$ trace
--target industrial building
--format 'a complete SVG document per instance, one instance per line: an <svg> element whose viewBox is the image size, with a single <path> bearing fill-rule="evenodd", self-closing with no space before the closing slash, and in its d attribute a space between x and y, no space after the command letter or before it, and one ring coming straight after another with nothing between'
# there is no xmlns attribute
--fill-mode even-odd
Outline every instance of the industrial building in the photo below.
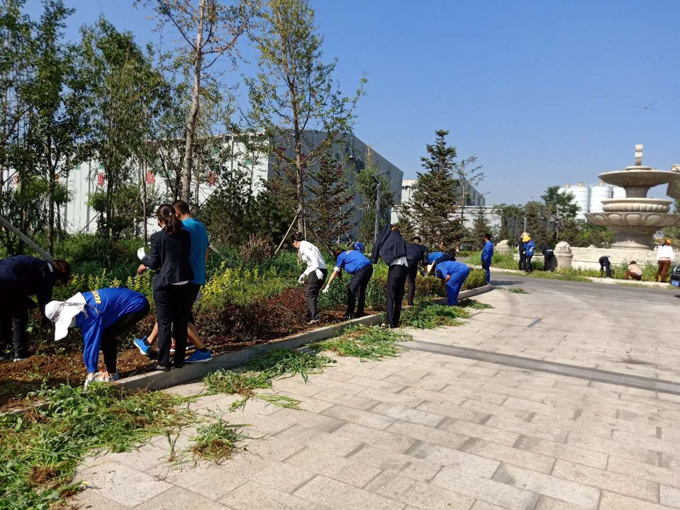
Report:
<svg viewBox="0 0 680 510"><path fill-rule="evenodd" d="M401 187L401 203L408 203L412 198L414 187L418 179L403 179ZM466 203L467 206L485 206L485 196L473 187L470 187L467 192ZM460 201L460 195L456 198Z"/></svg>
<svg viewBox="0 0 680 510"><path fill-rule="evenodd" d="M579 210L576 219L586 221L585 213L593 212L603 212L603 201L607 199L625 197L625 191L622 187L608 185L602 182L596 185L584 185L581 181L575 186L568 184L559 187L559 193L569 193L573 195L575 204L579 205Z"/></svg>

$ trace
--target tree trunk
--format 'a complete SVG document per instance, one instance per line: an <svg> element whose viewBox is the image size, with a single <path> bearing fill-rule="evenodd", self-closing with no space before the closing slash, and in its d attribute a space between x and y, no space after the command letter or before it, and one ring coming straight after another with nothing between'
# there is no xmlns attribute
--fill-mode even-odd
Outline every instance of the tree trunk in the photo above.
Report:
<svg viewBox="0 0 680 510"><path fill-rule="evenodd" d="M193 151L200 105L200 86L202 61L203 27L203 23L205 12L205 0L199 0L199 21L196 41L196 45L194 65L194 83L192 93L192 103L187 127L182 187L182 198L185 202L190 203L191 187L191 177L193 158Z"/></svg>
<svg viewBox="0 0 680 510"><path fill-rule="evenodd" d="M48 213L48 243L50 252L54 254L54 226L55 222L54 211L54 207L55 203L54 198L56 183L56 171L50 160L49 167L50 165L49 176L49 192L48 205L49 208Z"/></svg>

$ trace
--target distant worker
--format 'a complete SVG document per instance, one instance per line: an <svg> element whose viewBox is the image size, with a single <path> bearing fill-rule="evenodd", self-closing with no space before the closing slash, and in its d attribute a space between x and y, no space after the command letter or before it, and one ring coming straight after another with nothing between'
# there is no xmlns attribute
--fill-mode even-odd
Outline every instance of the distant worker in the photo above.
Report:
<svg viewBox="0 0 680 510"><path fill-rule="evenodd" d="M657 253L658 269L655 277L655 281L665 282L667 273L671 264L675 260L675 255L670 238L666 239L663 245L658 248Z"/></svg>
<svg viewBox="0 0 680 510"><path fill-rule="evenodd" d="M606 273L606 278L611 278L611 264L610 259L608 255L603 255L605 256L600 257L598 261L600 265L600 278L602 278L604 273Z"/></svg>
<svg viewBox="0 0 680 510"><path fill-rule="evenodd" d="M484 245L481 256L481 262L482 266L486 273L486 283L489 284L490 282L490 267L492 260L494 252L494 246L491 240L491 234L487 233L484 236Z"/></svg>
<svg viewBox="0 0 680 510"><path fill-rule="evenodd" d="M338 249L333 252L336 259L334 271L322 293L328 293L330 286L335 278L339 276L343 269L353 276L348 283L347 309L344 318L349 319L364 316L365 298L366 289L373 272L373 267L369 259L363 254L356 250L349 250L345 251ZM355 306L358 296L358 303L355 313Z"/></svg>
<svg viewBox="0 0 680 510"><path fill-rule="evenodd" d="M553 267L554 255L554 249L550 243L545 243L542 247L542 253L544 257L544 271L552 271Z"/></svg>
<svg viewBox="0 0 680 510"><path fill-rule="evenodd" d="M642 278L642 269L637 265L636 261L631 261L627 269L624 274L625 279L630 279L640 281Z"/></svg>
<svg viewBox="0 0 680 510"><path fill-rule="evenodd" d="M523 237L525 256L525 272L529 273L533 272L532 259L535 252L536 247L534 242L531 237L528 233Z"/></svg>
<svg viewBox="0 0 680 510"><path fill-rule="evenodd" d="M318 297L325 281L328 273L326 265L320 250L313 244L305 240L302 232L297 232L292 239L292 244L298 251L300 258L306 265L306 269L300 276L297 282L302 283L306 280L306 288L305 295L307 307L306 316L307 323L311 325L319 322L318 303Z"/></svg>
<svg viewBox="0 0 680 510"><path fill-rule="evenodd" d="M385 325L390 328L399 328L400 318L406 281L408 274L407 247L403 237L397 227L390 224L383 227L379 232L373 247L370 261L375 264L381 257L388 266L387 287L386 320Z"/></svg>
<svg viewBox="0 0 680 510"><path fill-rule="evenodd" d="M8 348L13 328L13 360L17 362L28 358L28 310L38 307L46 322L45 308L52 296L54 286L59 283L67 284L71 274L71 266L65 260L56 260L50 262L34 257L21 255L7 258L0 260L0 333L0 359L4 359ZM31 295L36 295L38 304L31 299Z"/></svg>
<svg viewBox="0 0 680 510"><path fill-rule="evenodd" d="M524 237L528 235L525 231L520 236L518 244L519 261L518 266L520 271L524 271L526 268L526 255L525 248Z"/></svg>
<svg viewBox="0 0 680 510"><path fill-rule="evenodd" d="M409 271L408 276L408 305L411 306L414 304L415 291L416 287L416 280L418 272L418 267L422 265L423 269L426 269L428 263L427 250L419 236L415 236L410 244L407 245L407 259Z"/></svg>
<svg viewBox="0 0 680 510"><path fill-rule="evenodd" d="M77 327L81 329L84 343L83 357L88 373L85 386L94 381L105 382L112 382L121 378L116 367L118 346L117 338L130 330L149 313L150 307L148 300L143 294L126 288L105 288L90 292L78 293L66 301L51 301L46 308L46 315L55 325L55 342L67 337L69 328ZM105 371L97 373L100 348L104 355Z"/></svg>
<svg viewBox="0 0 680 510"><path fill-rule="evenodd" d="M447 299L447 305L453 306L458 304L458 296L463 284L470 273L470 269L467 265L460 262L452 261L444 261L437 264L435 272L436 276L441 279L446 283Z"/></svg>

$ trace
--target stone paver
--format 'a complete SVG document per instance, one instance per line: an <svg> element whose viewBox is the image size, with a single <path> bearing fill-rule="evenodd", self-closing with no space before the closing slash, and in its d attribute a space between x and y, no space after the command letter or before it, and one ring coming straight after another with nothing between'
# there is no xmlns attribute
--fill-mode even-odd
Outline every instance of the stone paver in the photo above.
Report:
<svg viewBox="0 0 680 510"><path fill-rule="evenodd" d="M353 510L660 510L680 507L680 396L660 393L422 351L410 351L382 362L364 362L350 358L337 358L338 363L321 374L311 375L307 384L298 377L274 382L274 391L300 399L302 410L282 409L254 400L235 413L228 408L235 397L223 395L201 396L192 406L208 421L221 417L231 423L248 424L244 449L222 464L196 463L185 453L181 464L167 463L171 447L163 436L136 450L86 459L77 476L89 487L72 500L77 507L94 509L151 508ZM462 327L412 332L417 340L505 353L680 382L680 349L673 326L677 305L665 291L648 291L641 297L624 288L607 287L606 293L564 282L525 281L518 285L531 293L518 295L498 290L477 299L493 305L494 309L470 311L476 315ZM174 447L181 452L190 448L196 426L183 429ZM166 390L185 396L205 390L201 382Z"/></svg>

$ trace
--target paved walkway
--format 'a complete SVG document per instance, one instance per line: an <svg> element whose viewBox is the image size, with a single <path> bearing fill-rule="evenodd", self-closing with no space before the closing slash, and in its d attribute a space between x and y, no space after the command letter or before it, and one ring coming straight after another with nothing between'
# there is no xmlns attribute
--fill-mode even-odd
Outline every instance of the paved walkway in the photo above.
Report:
<svg viewBox="0 0 680 510"><path fill-rule="evenodd" d="M298 378L276 381L275 391L301 399L303 411L282 409L249 401L244 411L228 412L232 397L219 395L201 398L196 405L202 414L246 425L250 436L245 450L220 466L189 462L179 466L167 464L170 447L167 438L160 438L134 452L104 456L87 461L79 476L91 485L74 500L84 508L115 510L125 508L164 509L282 509L611 510L658 510L680 507L680 396L594 382L589 380L415 350L388 361L363 363L346 357L305 384ZM503 277L495 283L504 288L521 286L530 294L515 294L500 289L477 298L495 306L476 315L463 327L413 333L418 341L475 348L659 378L679 380L680 375L673 367L680 351L674 344L677 300L673 292L626 288L606 288L596 285ZM194 429L183 431L175 446L178 450L189 446ZM172 389L185 395L199 392L203 387L198 383Z"/></svg>

